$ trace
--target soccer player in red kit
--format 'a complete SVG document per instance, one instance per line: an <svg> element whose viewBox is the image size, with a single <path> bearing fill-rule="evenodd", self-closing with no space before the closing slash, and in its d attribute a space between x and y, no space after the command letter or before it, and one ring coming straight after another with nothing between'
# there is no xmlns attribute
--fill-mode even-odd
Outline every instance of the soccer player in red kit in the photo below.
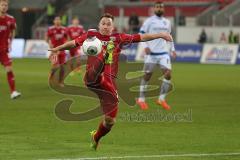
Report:
<svg viewBox="0 0 240 160"><path fill-rule="evenodd" d="M91 132L91 136L92 140L91 147L96 150L100 139L108 133L111 129L115 122L115 120L118 110L118 99L116 83L115 82L118 70L118 62L120 53L123 46L130 43L154 40L152 39L162 38L168 41L172 41L172 36L168 33L146 34L132 34L132 35L121 33L112 33L114 27L113 23L114 17L110 14L106 13L100 18L99 27L99 32L90 30L86 33L72 41L70 41L62 45L55 48L49 49L54 53L52 54L57 54L59 51L76 47L81 46L86 39L90 37L96 37L101 40L103 44L103 48L101 53L96 56L88 56L85 78L85 84L89 89L97 94L100 100L101 107L104 114L104 117L97 130Z"/></svg>
<svg viewBox="0 0 240 160"><path fill-rule="evenodd" d="M8 1L6 0L0 0L0 61L3 66L4 66L7 73L7 77L11 93L11 99L15 99L21 96L21 93L17 92L15 89L15 81L13 72L12 67L12 62L9 56L9 51L11 44L13 38L15 34L16 25L16 21L15 18L7 14L8 6Z"/></svg>
<svg viewBox="0 0 240 160"><path fill-rule="evenodd" d="M80 36L84 33L85 33L85 31L82 25L81 26L78 18L79 17L75 17L72 19L72 23L69 27L68 25L68 35L70 40L73 40ZM78 56L80 56L80 47L78 47L70 49L70 54L71 58ZM77 60L77 66L80 66L80 60L79 58L75 59ZM73 71L73 64L71 64L71 68ZM74 71L79 71L79 68L78 68Z"/></svg>
<svg viewBox="0 0 240 160"><path fill-rule="evenodd" d="M63 44L67 41L68 36L67 31L67 29L61 25L61 20L59 16L56 16L53 21L54 25L49 27L46 36L46 40L48 43L50 48L53 48ZM65 64L66 60L66 55L65 51L59 51L58 55L53 55L51 54L49 58L52 64L52 68L51 72L50 77L53 75L56 70L56 68L60 66L59 80L59 84L60 86L64 86L64 68L63 64Z"/></svg>

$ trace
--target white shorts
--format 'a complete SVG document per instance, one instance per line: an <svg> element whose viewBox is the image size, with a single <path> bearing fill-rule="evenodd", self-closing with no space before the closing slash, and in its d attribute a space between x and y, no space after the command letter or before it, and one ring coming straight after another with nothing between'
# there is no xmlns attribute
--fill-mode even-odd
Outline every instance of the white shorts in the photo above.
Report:
<svg viewBox="0 0 240 160"><path fill-rule="evenodd" d="M161 69L167 69L171 70L172 66L171 68L171 60L169 54L166 54L162 55L145 55L144 62L144 71L147 72L153 72L153 70L157 64Z"/></svg>

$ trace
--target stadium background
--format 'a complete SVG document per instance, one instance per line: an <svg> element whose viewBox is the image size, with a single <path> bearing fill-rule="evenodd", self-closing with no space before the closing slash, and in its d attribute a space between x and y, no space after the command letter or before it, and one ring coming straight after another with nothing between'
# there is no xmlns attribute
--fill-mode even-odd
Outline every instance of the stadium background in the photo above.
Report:
<svg viewBox="0 0 240 160"><path fill-rule="evenodd" d="M187 61L200 62L201 55L207 55L201 62L206 63L209 61L213 63L239 63L239 56L238 52L239 36L240 30L238 21L240 14L239 7L240 5L238 1L226 0L207 1L209 0L199 1L195 0L191 1L182 1L178 0L174 1L170 0L165 2L166 6L166 11L165 16L171 20L173 25L173 33L176 43L176 47L178 51L178 57L176 61ZM97 23L99 15L104 12L108 12L116 16L115 24L117 31L131 33L130 27L128 24L129 17L134 13L139 17L139 26L149 16L153 14L151 7L152 3L152 0L136 1L113 1L109 0L103 1L86 1L82 0L62 1L58 1L53 2L55 9L55 15L60 15L67 18L65 25L71 22L71 18L76 15L79 16L81 22L85 28L97 28ZM17 34L17 38L24 38L18 43L16 42L22 50L15 51L18 53L13 52L12 56L23 57L36 56L45 57L49 54L46 53L47 44L42 41L29 41L29 39L43 39L48 25L51 25L47 21L48 18L46 8L49 2L47 1L37 1L31 4L30 1L25 0L19 3L12 0L10 4L10 13L16 17L18 26ZM130 50L126 50L125 52L131 60L142 59L141 46L140 47L136 45ZM221 43L222 48L218 45L204 45L204 42L197 46L201 30L205 29L207 37L206 43L212 43L210 44ZM231 30L237 42L230 42L235 45L225 45L229 44L229 34ZM136 56L136 49L140 49L137 53L141 55ZM89 14L90 7L92 11ZM221 37L223 33L225 37ZM17 48L13 46L12 49Z"/></svg>
<svg viewBox="0 0 240 160"><path fill-rule="evenodd" d="M240 23L240 1L236 0L164 0L166 7L166 17L172 21L177 57L173 65L173 73L175 89L169 98L169 102L174 108L170 113L180 113L184 114L191 110L191 122L164 121L160 123L156 122L143 122L136 120L126 119L126 115L140 113L145 116L160 110L153 102L153 98L148 100L151 107L149 111L143 112L136 106L132 108L121 102L119 119L111 134L105 137L98 152L90 152L89 147L89 138L88 131L96 127L98 119L87 122L65 122L58 119L54 114L54 105L62 98L67 97L48 89L48 73L50 69L50 65L47 59L49 53L47 51L48 46L44 39L44 35L48 27L46 7L50 1L46 0L23 0L10 0L9 13L16 18L18 27L16 37L13 41L11 55L14 59L14 70L16 74L17 86L23 95L20 100L13 101L9 99L7 83L1 78L0 115L0 159L51 159L93 157L115 157L127 159L135 158L123 156L137 156L137 159L210 159L240 159L239 122L240 70L238 64L240 64L240 49L239 45ZM57 15L68 16L68 23L74 15L78 16L85 29L96 28L99 16L104 12L109 12L116 16L115 24L118 31L130 33L128 22L130 15L134 12L138 15L141 23L152 14L152 0L98 0L55 0ZM76 101L70 111L77 112L87 110L88 106L98 104L96 100L90 101L85 97L76 97L68 96ZM131 46L123 51L131 61L142 60L143 56L141 44ZM205 29L208 38L206 43L198 43L202 29ZM80 76L69 77L65 82L79 85L79 80ZM228 34L233 30L235 42L228 43ZM4 69L0 68L0 77L5 77ZM221 37L223 32L226 36L224 41ZM168 114L160 109L161 113ZM183 19L185 23L180 23Z"/></svg>

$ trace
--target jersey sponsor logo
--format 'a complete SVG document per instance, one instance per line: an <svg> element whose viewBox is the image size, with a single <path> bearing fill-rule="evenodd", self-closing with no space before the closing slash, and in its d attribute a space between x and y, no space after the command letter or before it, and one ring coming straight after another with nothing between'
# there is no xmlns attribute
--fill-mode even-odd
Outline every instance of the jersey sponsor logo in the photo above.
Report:
<svg viewBox="0 0 240 160"><path fill-rule="evenodd" d="M168 31L168 28L164 27L156 27L158 26L152 28L152 30L156 32L167 31Z"/></svg>
<svg viewBox="0 0 240 160"><path fill-rule="evenodd" d="M77 36L81 33L77 32L72 32L72 36L76 37Z"/></svg>
<svg viewBox="0 0 240 160"><path fill-rule="evenodd" d="M7 26L0 25L0 31L2 31L7 30Z"/></svg>
<svg viewBox="0 0 240 160"><path fill-rule="evenodd" d="M55 36L56 40L59 40L63 38L65 36L62 34L56 34Z"/></svg>

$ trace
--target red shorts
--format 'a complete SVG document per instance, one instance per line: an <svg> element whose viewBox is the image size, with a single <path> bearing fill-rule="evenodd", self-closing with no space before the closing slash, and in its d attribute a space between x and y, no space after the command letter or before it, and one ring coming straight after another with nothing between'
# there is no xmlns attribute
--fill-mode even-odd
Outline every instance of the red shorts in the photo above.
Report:
<svg viewBox="0 0 240 160"><path fill-rule="evenodd" d="M0 49L0 61L2 65L6 67L7 66L11 66L12 65L12 61L9 56L8 51L9 50L3 50L1 51Z"/></svg>
<svg viewBox="0 0 240 160"><path fill-rule="evenodd" d="M104 62L104 57L101 57L89 56L87 62L86 72L84 77L85 83L88 88L89 89L95 93L96 93L100 101L101 107L102 110L104 115L114 118L117 116L118 108L118 97L116 85L115 80L116 79L112 77L104 74L103 71L105 65Z"/></svg>
<svg viewBox="0 0 240 160"><path fill-rule="evenodd" d="M80 55L79 47L75 48L70 49L70 55L71 57L75 57Z"/></svg>
<svg viewBox="0 0 240 160"><path fill-rule="evenodd" d="M56 66L60 65L65 64L66 60L66 53L63 51L61 51L60 54L51 56L50 58L49 56L49 60L50 60L52 65L55 66Z"/></svg>
<svg viewBox="0 0 240 160"><path fill-rule="evenodd" d="M117 116L118 110L118 105L119 99L118 101L118 96L115 83L115 79L108 76L100 75L97 80L98 82L93 84L87 85L90 90L97 94L98 97L100 101L101 107L104 115L109 117L114 118Z"/></svg>
<svg viewBox="0 0 240 160"><path fill-rule="evenodd" d="M104 115L108 116L112 118L116 118L117 116L118 110L118 106L117 106L113 108L112 111L109 112Z"/></svg>

